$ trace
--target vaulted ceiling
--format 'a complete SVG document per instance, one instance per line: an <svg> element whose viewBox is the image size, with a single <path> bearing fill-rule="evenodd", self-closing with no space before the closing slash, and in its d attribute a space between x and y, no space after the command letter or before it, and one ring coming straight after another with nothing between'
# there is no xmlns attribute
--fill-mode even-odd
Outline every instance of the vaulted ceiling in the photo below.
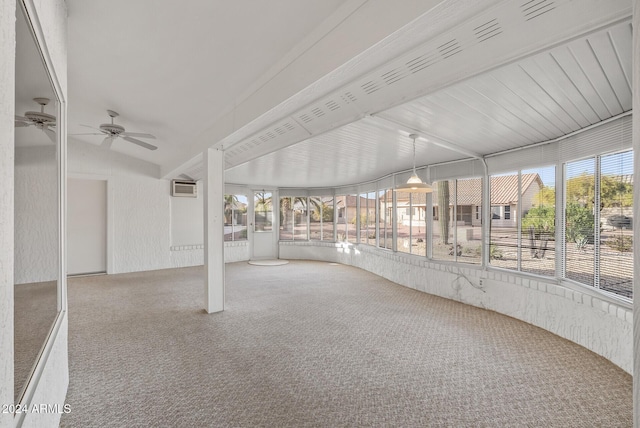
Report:
<svg viewBox="0 0 640 428"><path fill-rule="evenodd" d="M201 152L209 146L225 150L226 182L259 186L298 187L335 186L369 180L412 167L412 146L407 134L418 133L417 162L422 165L480 156L556 138L631 110L631 2L627 0L461 0L401 2L366 0L316 0L240 1L234 2L195 0L188 2L128 1L92 2L69 0L69 134L86 133L88 128L108 121L107 108L122 114L115 120L129 131L153 133L158 150L150 151L119 140L110 149L157 164L167 179L183 174L202 179ZM84 143L100 145L101 136L69 136Z"/></svg>

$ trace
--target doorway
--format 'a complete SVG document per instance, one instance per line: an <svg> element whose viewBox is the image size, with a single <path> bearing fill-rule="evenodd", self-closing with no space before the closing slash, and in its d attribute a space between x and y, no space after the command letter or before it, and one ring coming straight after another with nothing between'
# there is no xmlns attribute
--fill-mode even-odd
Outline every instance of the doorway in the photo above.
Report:
<svg viewBox="0 0 640 428"><path fill-rule="evenodd" d="M255 260L264 259L273 259L278 258L277 235L276 230L278 223L274 223L274 218L277 218L278 213L273 210L278 207L277 200L277 193L262 190L253 192L253 202L252 200L253 216L251 226L252 237L251 242L251 259Z"/></svg>
<svg viewBox="0 0 640 428"><path fill-rule="evenodd" d="M79 179L69 178L67 182L67 275L74 275L102 273L107 273L107 180Z"/></svg>

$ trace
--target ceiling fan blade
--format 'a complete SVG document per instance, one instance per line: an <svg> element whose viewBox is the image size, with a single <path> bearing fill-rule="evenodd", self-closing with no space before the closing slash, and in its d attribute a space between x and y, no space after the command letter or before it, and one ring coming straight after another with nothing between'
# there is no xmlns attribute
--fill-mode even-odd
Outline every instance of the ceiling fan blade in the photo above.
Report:
<svg viewBox="0 0 640 428"><path fill-rule="evenodd" d="M100 145L101 148L110 149L115 138L116 137L106 136Z"/></svg>
<svg viewBox="0 0 640 428"><path fill-rule="evenodd" d="M72 133L67 135L76 136L93 135L105 135L102 133Z"/></svg>
<svg viewBox="0 0 640 428"><path fill-rule="evenodd" d="M136 140L135 138L127 137L122 137L123 140L126 140L131 143L139 145L140 147L144 147L145 149L154 150L158 148L152 144L146 143L144 141Z"/></svg>
<svg viewBox="0 0 640 428"><path fill-rule="evenodd" d="M56 132L51 129L47 127L43 127L42 129L45 133L51 140L52 142L56 143Z"/></svg>
<svg viewBox="0 0 640 428"><path fill-rule="evenodd" d="M158 148L155 146L147 143L130 137L122 137L123 139L127 141L135 144L147 149L151 150L155 150Z"/></svg>
<svg viewBox="0 0 640 428"><path fill-rule="evenodd" d="M98 131L103 134L106 134L106 132L98 128L92 126L81 124L80 125L80 126L90 128ZM97 134L95 135L99 135L101 134Z"/></svg>
<svg viewBox="0 0 640 428"><path fill-rule="evenodd" d="M29 119L23 116L15 115L15 119L16 121L29 122Z"/></svg>
<svg viewBox="0 0 640 428"><path fill-rule="evenodd" d="M124 137L136 137L140 138L157 139L154 135L146 133L125 132L124 132L123 131L120 135Z"/></svg>
<svg viewBox="0 0 640 428"><path fill-rule="evenodd" d="M17 127L27 127L31 125L31 123L22 121L16 120L14 126Z"/></svg>

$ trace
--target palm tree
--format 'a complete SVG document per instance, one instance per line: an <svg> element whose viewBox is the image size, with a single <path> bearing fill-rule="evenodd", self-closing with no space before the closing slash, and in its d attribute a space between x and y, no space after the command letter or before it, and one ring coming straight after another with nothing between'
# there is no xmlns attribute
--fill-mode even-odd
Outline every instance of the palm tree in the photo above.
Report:
<svg viewBox="0 0 640 428"><path fill-rule="evenodd" d="M233 210L238 208L238 203L239 203L238 199L236 195L224 195L224 212L225 224L232 224L233 220L232 216L233 214Z"/></svg>

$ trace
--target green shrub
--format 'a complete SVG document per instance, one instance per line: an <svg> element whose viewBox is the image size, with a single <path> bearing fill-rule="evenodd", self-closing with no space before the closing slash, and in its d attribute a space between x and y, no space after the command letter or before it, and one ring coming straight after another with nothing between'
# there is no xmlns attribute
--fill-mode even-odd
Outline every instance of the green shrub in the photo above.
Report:
<svg viewBox="0 0 640 428"><path fill-rule="evenodd" d="M605 241L605 244L611 248L616 250L620 252L628 252L632 251L633 247L633 240L631 236L621 235L617 235Z"/></svg>

